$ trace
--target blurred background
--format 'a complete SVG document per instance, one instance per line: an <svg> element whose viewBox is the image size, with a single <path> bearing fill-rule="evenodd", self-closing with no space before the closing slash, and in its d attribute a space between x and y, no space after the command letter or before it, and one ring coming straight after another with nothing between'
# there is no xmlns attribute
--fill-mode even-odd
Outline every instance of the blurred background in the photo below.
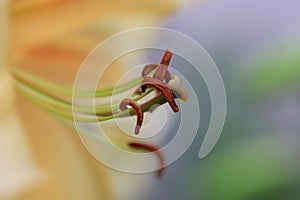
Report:
<svg viewBox="0 0 300 200"><path fill-rule="evenodd" d="M300 193L300 122L300 1L268 0L263 1L243 0L195 0L139 1L133 0L125 1L67 0L0 0L0 7L0 160L0 199L122 199L203 199L207 200L284 199L300 199ZM155 178L154 173L139 175L128 174L115 171L104 166L91 156L82 144L76 132L62 124L14 91L8 71L9 67L17 67L55 83L71 87L77 71L84 58L97 44L112 35L121 31L142 26L157 26L171 28L186 34L193 38L207 50L219 68L224 80L228 100L227 117L223 132L215 148L205 159L199 160L197 155L210 119L210 101L204 82L199 79L199 89L203 94L200 100L201 114L200 130L194 143L182 157L168 168L166 174L159 180ZM103 80L103 87L111 85L122 75L122 71L116 70L117 66L107 72L107 78ZM123 45L117 43L110 51Z"/></svg>

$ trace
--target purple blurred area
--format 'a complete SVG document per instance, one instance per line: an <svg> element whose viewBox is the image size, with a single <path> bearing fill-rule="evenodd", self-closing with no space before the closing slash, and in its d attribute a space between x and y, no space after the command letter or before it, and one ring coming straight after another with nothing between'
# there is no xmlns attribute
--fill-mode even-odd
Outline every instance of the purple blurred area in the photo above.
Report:
<svg viewBox="0 0 300 200"><path fill-rule="evenodd" d="M293 1L273 0L259 1L219 0L214 1L207 1L180 11L177 13L166 22L166 27L180 31L190 36L204 46L217 63L220 68L225 64L217 62L222 57L230 58L231 64L240 59L244 55L255 51L259 48L270 43L289 32L300 32L300 16L299 12L300 6L300 2L295 0Z"/></svg>

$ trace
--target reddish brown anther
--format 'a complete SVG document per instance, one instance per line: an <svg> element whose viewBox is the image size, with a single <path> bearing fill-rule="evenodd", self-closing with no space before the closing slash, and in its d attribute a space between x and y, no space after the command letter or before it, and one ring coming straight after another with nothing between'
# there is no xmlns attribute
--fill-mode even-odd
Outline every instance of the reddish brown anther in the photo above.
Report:
<svg viewBox="0 0 300 200"><path fill-rule="evenodd" d="M120 110L128 109L128 105L132 106L136 113L137 117L137 122L135 130L135 133L138 134L143 121L143 113L142 108L145 110L151 109L146 107L154 103L150 102L156 98L163 102L161 104L165 103L164 98L168 103L174 112L178 112L179 108L175 101L175 96L172 90L177 91L184 96L184 93L182 93L182 88L180 80L175 79L176 75L172 76L168 70L168 66L172 57L172 53L168 50L166 50L159 64L149 64L145 66L142 72L143 79L140 87L133 94L140 94L145 92L149 88L154 88L160 93L155 98L147 102L148 105L142 103L141 107L131 100L129 99L124 99L120 104ZM161 177L164 171L164 165L165 161L159 147L154 145L141 142L131 142L127 144L133 148L153 152L158 157L160 164L159 170L157 172L157 177ZM154 70L155 70L153 75L151 78L148 74Z"/></svg>
<svg viewBox="0 0 300 200"><path fill-rule="evenodd" d="M165 79L165 75L169 65L170 61L172 57L172 53L168 50L166 50L160 62L160 63L156 69L153 75L153 77L159 79L157 80L163 81Z"/></svg>
<svg viewBox="0 0 300 200"><path fill-rule="evenodd" d="M165 168L164 169L164 165L165 161L164 158L162 154L159 150L160 148L158 146L151 144L144 143L140 142L131 142L127 144L129 145L129 146L136 149L140 149L155 153L156 156L158 157L160 165L159 170L157 172L157 177L159 178L161 177L163 173Z"/></svg>
<svg viewBox="0 0 300 200"><path fill-rule="evenodd" d="M167 49L162 57L161 62L160 60L160 64L162 64L168 66L169 66L170 61L172 57L172 52L171 51Z"/></svg>
<svg viewBox="0 0 300 200"><path fill-rule="evenodd" d="M146 89L150 87L153 87L160 91L164 96L173 110L174 112L178 112L179 108L175 102L174 97L172 90L168 88L168 86L162 81L165 79L167 83L171 80L171 75L167 69L169 64L172 57L172 53L168 50L166 50L164 54L153 75L153 77L146 76L143 80L141 85L141 89L144 93ZM148 73L154 69L156 65L157 64L148 64L150 65L146 65L142 73L142 75L144 75Z"/></svg>
<svg viewBox="0 0 300 200"><path fill-rule="evenodd" d="M128 105L132 107L135 111L137 116L137 121L135 129L135 134L137 135L139 132L143 122L143 113L140 107L140 106L130 99L123 99L120 104L119 107L121 111L123 111L127 109L128 109Z"/></svg>
<svg viewBox="0 0 300 200"><path fill-rule="evenodd" d="M179 109L174 99L174 97L173 93L171 89L169 89L167 85L161 81L155 78L146 76L143 80L142 83L141 87L143 92L148 88L154 87L155 88L162 93L167 101L174 112L178 112L179 110Z"/></svg>

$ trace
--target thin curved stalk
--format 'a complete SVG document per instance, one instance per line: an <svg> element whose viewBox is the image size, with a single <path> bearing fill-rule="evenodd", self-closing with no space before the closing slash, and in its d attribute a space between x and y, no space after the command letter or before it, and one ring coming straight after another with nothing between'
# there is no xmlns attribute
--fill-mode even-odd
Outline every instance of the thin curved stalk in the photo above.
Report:
<svg viewBox="0 0 300 200"><path fill-rule="evenodd" d="M23 92L28 93L41 100L48 103L69 111L73 110L77 112L83 112L81 113L91 114L95 112L99 115L104 115L106 116L111 114L112 110L116 110L118 109L118 105L111 105L109 102L108 104L96 105L95 108L86 106L81 106L79 105L72 107L72 103L68 102L69 101L64 101L44 92L26 84L26 83L19 79L15 78L15 84L19 89L25 91ZM145 93L140 95L132 100L137 101L143 98L152 92L154 90L150 90Z"/></svg>
<svg viewBox="0 0 300 200"><path fill-rule="evenodd" d="M23 79L35 85L39 85L41 87L47 88L47 90L49 90L53 92L57 92L67 96L72 96L73 94L73 89L68 87L64 87L60 85L55 84L38 77L20 69L21 68L18 68L14 67L10 69L13 76L19 79ZM132 88L137 85L141 82L142 78L141 79L140 77L133 80L126 82L120 86L104 88L105 89L98 89L95 91L81 90L76 92L75 94L79 97L98 97L96 98L110 96L114 94L118 94L126 91Z"/></svg>
<svg viewBox="0 0 300 200"><path fill-rule="evenodd" d="M92 118L84 117L78 117L74 118L73 115L58 108L50 105L42 101L40 101L27 93L19 87L18 88L20 91L24 96L26 98L50 113L69 120L75 120L81 122L88 122L86 123L95 122L100 122L109 120L114 118L127 117L129 113L130 116L135 115L135 111L131 108L127 111L120 111L114 114L108 116L96 117ZM153 105L157 104L161 105L165 103L166 103L166 101L163 95L159 95L150 100L143 104L141 106L142 111L145 112L149 111L150 107Z"/></svg>
<svg viewBox="0 0 300 200"><path fill-rule="evenodd" d="M40 90L38 90L25 84L25 83L17 79L15 79L15 85L21 90L25 93L29 94L43 102L59 107L66 110L72 111L72 105L70 102L64 101L46 93ZM105 105L98 105L95 109L96 111L99 115L104 114L111 113L112 109L111 105L103 106ZM93 108L89 107L78 106L74 106L74 111L86 113L93 113ZM119 107L115 106L113 106L117 109Z"/></svg>

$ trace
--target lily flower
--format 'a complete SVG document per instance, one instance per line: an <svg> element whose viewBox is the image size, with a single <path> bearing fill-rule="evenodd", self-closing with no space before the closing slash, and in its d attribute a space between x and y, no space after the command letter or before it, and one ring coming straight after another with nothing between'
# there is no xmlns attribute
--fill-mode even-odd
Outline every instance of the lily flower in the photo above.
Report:
<svg viewBox="0 0 300 200"><path fill-rule="evenodd" d="M97 116L93 117L94 108L92 106L80 105L72 105L72 102L67 101L73 94L72 88L63 87L41 79L18 68L12 68L11 73L14 79L14 83L19 92L26 98L55 116L63 122L75 128L73 121L74 119L72 111L80 114L81 118L76 117L77 121L89 123L101 122L110 120L114 118L127 117L127 113L137 116L137 122L135 130L135 134L139 134L143 121L143 113L149 111L152 105L161 105L168 103L174 112L178 112L179 108L175 101L175 98L179 98L183 101L187 100L187 94L179 78L168 71L168 66L172 57L172 53L167 49L158 65L146 65L143 71L143 77L139 77L125 83L121 86L101 89L96 90L95 95L93 95L93 91L84 90L76 92L77 96L83 98L88 98L95 96L97 99L126 92L140 84L141 93L132 99L125 99L120 101L120 105L112 105L109 103L96 104L95 108ZM149 150L148 147L152 144L145 144L141 142L135 141L128 143L130 147L140 147L137 149ZM157 90L157 95L143 103L137 103L155 90ZM162 162L162 155L158 153L154 153L159 157L160 162ZM67 98L56 95L58 92ZM157 173L162 174L161 169ZM160 150L157 146L156 151ZM163 166L163 162L159 165ZM137 145L130 145L132 143Z"/></svg>

